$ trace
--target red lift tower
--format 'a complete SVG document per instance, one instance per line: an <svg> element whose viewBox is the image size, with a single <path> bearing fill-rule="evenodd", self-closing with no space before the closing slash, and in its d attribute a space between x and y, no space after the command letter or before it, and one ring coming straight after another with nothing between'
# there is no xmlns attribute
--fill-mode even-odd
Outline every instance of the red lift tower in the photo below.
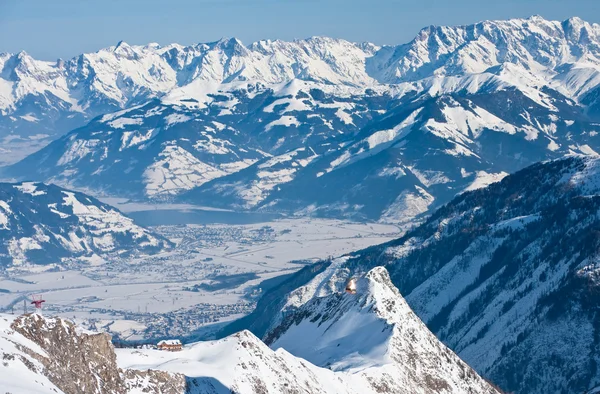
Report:
<svg viewBox="0 0 600 394"><path fill-rule="evenodd" d="M35 312L38 313L42 314L42 305L45 301L42 297L41 293L36 295L32 295L32 300L31 304L35 305Z"/></svg>

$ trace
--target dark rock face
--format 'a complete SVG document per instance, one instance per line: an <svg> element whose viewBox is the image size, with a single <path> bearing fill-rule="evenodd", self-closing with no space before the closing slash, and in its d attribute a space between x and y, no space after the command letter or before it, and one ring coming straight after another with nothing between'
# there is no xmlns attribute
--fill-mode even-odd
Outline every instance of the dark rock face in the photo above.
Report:
<svg viewBox="0 0 600 394"><path fill-rule="evenodd" d="M82 332L71 322L58 318L45 318L37 314L19 316L11 325L12 329L39 345L44 353L39 353L34 350L22 347L22 351L41 362L45 368L40 372L66 394L104 394L108 393L125 394L134 388L143 389L144 392L161 394L166 393L185 393L186 389L185 377L181 375L158 371L123 370L117 367L115 351L107 333L90 333Z"/></svg>

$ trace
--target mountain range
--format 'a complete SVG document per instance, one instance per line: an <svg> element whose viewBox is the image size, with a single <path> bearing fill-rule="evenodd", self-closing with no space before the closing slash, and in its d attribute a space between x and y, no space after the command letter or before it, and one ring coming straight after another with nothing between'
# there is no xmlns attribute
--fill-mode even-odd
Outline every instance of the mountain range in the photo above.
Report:
<svg viewBox="0 0 600 394"><path fill-rule="evenodd" d="M171 247L170 243L93 198L64 188L140 200L179 202L233 209L409 223L414 226L400 239L303 268L263 294L254 312L224 328L216 342L192 345L179 355L127 350L116 352L123 371L114 370L113 381L123 392L146 379L126 370L164 370L160 379L206 391L405 392L495 392L480 375L515 393L584 392L600 386L599 288L600 210L600 26L574 17L561 23L536 17L453 27L426 27L407 45L383 46L319 37L295 41L261 41L245 46L236 38L189 46L130 46L125 43L65 61L40 62L23 53L0 55L0 135L9 151L13 143L51 143L35 153L23 150L19 160L2 169L2 177L20 182L0 184L0 266L15 267L32 262L51 264L74 256L94 262L106 254L149 253ZM52 377L24 355L14 355L21 363L37 374ZM357 295L345 294L344 287L349 278L357 278ZM35 320L35 325L58 327L58 321ZM229 352L236 361L218 356Z"/></svg>
<svg viewBox="0 0 600 394"><path fill-rule="evenodd" d="M65 122L79 122L76 128L30 156L2 170L8 179L46 181L99 193L139 199L179 201L240 210L271 210L293 214L343 217L362 220L405 221L431 213L459 193L481 187L535 162L575 153L596 156L599 146L600 114L597 103L600 63L600 26L574 18L559 23L534 17L504 21L487 21L468 26L424 28L411 42L397 46L380 46L319 37L291 42L261 41L245 46L236 38L189 46L130 46L122 42L116 46L55 63L35 61L25 54L2 55L3 127L22 138L39 134L59 135L74 125L60 126Z"/></svg>

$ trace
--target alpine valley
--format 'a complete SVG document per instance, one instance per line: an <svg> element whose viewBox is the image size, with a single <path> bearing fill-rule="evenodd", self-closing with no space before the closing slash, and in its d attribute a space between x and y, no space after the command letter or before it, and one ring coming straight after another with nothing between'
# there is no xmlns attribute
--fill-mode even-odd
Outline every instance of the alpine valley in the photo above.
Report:
<svg viewBox="0 0 600 394"><path fill-rule="evenodd" d="M189 46L130 46L122 41L116 46L55 63L36 61L25 53L0 55L1 127L5 137L12 140L45 134L56 136L79 125L39 151L4 169L6 179L48 181L97 193L131 198L176 201L241 210L266 210L298 214L402 222L433 211L458 193L491 184L508 174L535 162L575 153L594 155L600 148L600 108L597 102L600 64L600 27L574 18L559 23L534 17L504 21L488 21L469 26L424 28L409 44L385 46L318 37L291 42L261 40L246 47L236 38Z"/></svg>
<svg viewBox="0 0 600 394"><path fill-rule="evenodd" d="M0 212L0 387L15 393L401 393L530 394L599 392L600 382L600 41L600 26L575 17L561 22L535 17L461 26L423 28L411 42L393 47L321 37L290 42L263 40L246 46L235 38L187 46L177 44L133 46L126 43L54 62L36 60L24 52L0 55ZM26 313L29 297L43 294L47 316ZM157 350L155 340L177 338L185 343L175 351ZM23 301L24 315L10 315Z"/></svg>

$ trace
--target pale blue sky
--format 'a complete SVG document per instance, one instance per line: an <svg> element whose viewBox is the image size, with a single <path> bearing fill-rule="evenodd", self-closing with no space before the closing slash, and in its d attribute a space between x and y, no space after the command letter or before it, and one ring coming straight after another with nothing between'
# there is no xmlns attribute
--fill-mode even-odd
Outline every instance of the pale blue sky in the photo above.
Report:
<svg viewBox="0 0 600 394"><path fill-rule="evenodd" d="M262 38L284 39L305 38L316 34L343 38L353 41L369 41L379 44L398 44L408 42L423 26L467 24L486 19L504 19L514 17L528 17L536 13L548 19L563 20L571 16L578 16L591 22L600 23L600 0L363 0L173 0L169 1L143 0L0 0L0 52L14 52L25 50L37 58L53 60L59 57L66 58L112 45L122 40L132 44L145 44L151 42L188 44L214 41L222 37L237 37L247 44Z"/></svg>

